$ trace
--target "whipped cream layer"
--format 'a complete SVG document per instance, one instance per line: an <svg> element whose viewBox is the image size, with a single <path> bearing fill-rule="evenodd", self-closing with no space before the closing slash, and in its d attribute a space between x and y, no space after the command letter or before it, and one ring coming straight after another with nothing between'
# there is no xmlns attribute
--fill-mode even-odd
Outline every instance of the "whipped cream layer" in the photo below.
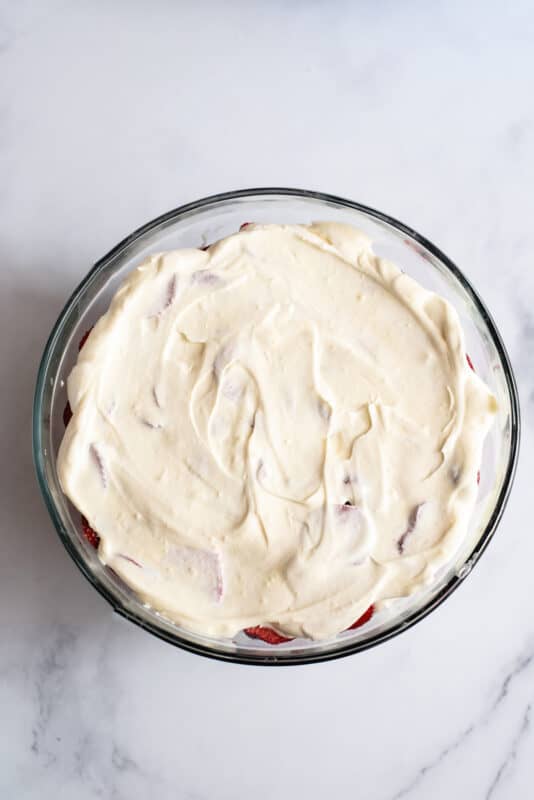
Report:
<svg viewBox="0 0 534 800"><path fill-rule="evenodd" d="M267 625L289 635L322 638L344 630L372 604L380 605L430 584L439 568L451 559L467 532L476 496L483 441L497 409L493 395L467 364L462 330L455 310L442 298L428 291L389 262L375 256L367 236L344 224L322 223L308 226L251 225L204 250L190 249L153 255L127 277L89 337L68 380L68 395L73 414L59 451L58 468L62 489L100 535L99 557L152 606L187 628L210 635L231 636L248 626Z"/></svg>

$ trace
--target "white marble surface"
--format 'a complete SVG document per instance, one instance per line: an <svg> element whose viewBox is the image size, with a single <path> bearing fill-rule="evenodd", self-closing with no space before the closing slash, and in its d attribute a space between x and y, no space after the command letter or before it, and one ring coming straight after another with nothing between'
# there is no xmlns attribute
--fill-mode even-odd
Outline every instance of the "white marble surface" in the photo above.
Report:
<svg viewBox="0 0 534 800"><path fill-rule="evenodd" d="M281 798L392 800L532 798L534 734L533 498L534 370L534 6L531 1L492 2L289 0L222 2L0 0L0 347L1 382L0 623L0 797L4 799L224 800ZM271 670L221 664L183 653L118 620L78 572L60 545L35 485L30 448L31 401L37 364L47 335L68 294L94 260L141 223L185 201L230 188L277 184L323 189L378 207L411 224L441 246L476 283L500 326L518 374L524 416L522 452L514 492L495 541L463 587L429 618L387 645L358 656L319 666Z"/></svg>

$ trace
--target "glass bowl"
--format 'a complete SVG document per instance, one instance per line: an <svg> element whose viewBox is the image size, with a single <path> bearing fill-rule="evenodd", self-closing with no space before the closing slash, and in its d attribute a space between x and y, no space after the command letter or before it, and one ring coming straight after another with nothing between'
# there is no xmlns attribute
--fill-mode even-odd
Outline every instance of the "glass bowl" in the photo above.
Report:
<svg viewBox="0 0 534 800"><path fill-rule="evenodd" d="M33 412L33 449L38 480L44 499L62 542L82 573L111 605L114 611L168 642L198 654L241 663L267 665L299 664L336 658L358 652L389 639L422 619L456 589L471 571L496 530L510 492L518 454L520 420L517 391L511 365L498 331L482 301L463 274L439 249L410 228L384 214L351 201L317 192L280 188L241 190L204 198L164 214L131 234L95 265L70 297L48 339L38 373ZM440 572L431 588L396 602L387 610L376 613L366 625L322 641L297 640L274 646L239 633L233 640L199 635L184 629L138 598L113 571L102 564L81 533L81 516L62 493L56 469L56 457L64 429L62 417L66 401L66 379L76 359L80 339L108 307L111 298L126 274L152 252L187 247L201 247L238 230L243 222L305 223L330 220L349 223L365 231L372 239L375 253L388 257L427 288L447 298L456 307L464 328L468 352L478 372L496 395L500 412L484 446L480 489L469 532L453 561Z"/></svg>

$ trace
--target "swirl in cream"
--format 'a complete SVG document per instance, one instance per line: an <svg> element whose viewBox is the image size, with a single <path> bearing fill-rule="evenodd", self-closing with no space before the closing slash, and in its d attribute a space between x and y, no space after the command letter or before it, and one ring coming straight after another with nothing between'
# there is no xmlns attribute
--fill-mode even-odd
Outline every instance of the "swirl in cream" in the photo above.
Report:
<svg viewBox="0 0 534 800"><path fill-rule="evenodd" d="M183 626L206 634L229 636L248 626L267 624L289 635L323 638L343 630L370 606L409 594L430 583L465 537L477 493L476 477L484 439L497 409L494 397L467 365L462 331L456 312L444 299L426 290L392 264L374 255L367 236L346 225L326 223L307 226L251 225L204 250L192 249L153 255L127 277L82 350L67 384L73 414L60 449L58 467L63 490L101 536L99 556L150 604Z"/></svg>

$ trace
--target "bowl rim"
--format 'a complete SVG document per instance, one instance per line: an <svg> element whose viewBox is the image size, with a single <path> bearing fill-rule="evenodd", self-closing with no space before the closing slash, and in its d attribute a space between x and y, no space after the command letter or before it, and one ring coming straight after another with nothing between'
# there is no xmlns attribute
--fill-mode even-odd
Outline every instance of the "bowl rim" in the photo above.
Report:
<svg viewBox="0 0 534 800"><path fill-rule="evenodd" d="M389 640L418 623L445 601L470 573L491 540L502 517L511 489L517 466L520 437L520 411L518 391L511 363L498 329L480 296L457 266L435 245L412 228L392 217L371 207L334 195L317 191L283 187L262 187L236 190L210 195L177 207L149 221L127 236L96 262L78 285L65 304L47 340L38 370L33 406L32 436L34 465L39 486L52 521L65 548L81 572L118 615L127 619L161 639L190 652L220 661L267 666L287 666L324 662L361 652ZM464 562L470 568L464 573L457 571L433 598L385 631L375 633L366 639L337 646L335 650L327 650L304 654L277 651L261 653L227 652L184 638L159 626L124 606L93 574L71 540L60 517L46 478L40 412L42 404L48 365L66 317L90 281L124 250L155 229L199 210L234 200L269 197L309 199L354 210L389 226L406 235L429 251L457 280L470 298L487 327L501 363L510 402L510 448L502 486L485 529Z"/></svg>

